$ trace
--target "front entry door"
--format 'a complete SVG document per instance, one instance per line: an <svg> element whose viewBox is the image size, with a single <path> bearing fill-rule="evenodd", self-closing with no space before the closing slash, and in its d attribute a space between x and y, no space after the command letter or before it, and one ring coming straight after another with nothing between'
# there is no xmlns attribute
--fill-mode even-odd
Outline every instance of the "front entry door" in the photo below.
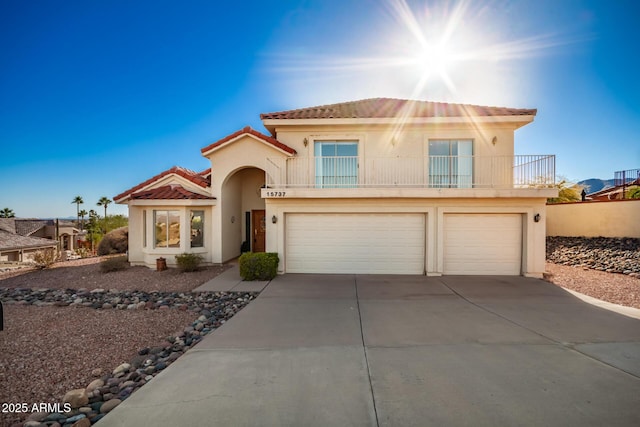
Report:
<svg viewBox="0 0 640 427"><path fill-rule="evenodd" d="M252 225L253 239L252 252L265 252L265 246L266 224L265 210L252 210Z"/></svg>

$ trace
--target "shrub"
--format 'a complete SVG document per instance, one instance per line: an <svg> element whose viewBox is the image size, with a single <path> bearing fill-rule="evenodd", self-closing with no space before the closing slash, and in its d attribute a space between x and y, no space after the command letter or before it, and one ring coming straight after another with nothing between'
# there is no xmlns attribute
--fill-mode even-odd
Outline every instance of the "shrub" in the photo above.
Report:
<svg viewBox="0 0 640 427"><path fill-rule="evenodd" d="M128 268L129 264L126 256L120 256L108 258L104 260L100 263L100 268L101 272L105 273L124 270Z"/></svg>
<svg viewBox="0 0 640 427"><path fill-rule="evenodd" d="M198 270L203 259L202 255L191 253L184 253L176 256L175 257L178 267L181 272L192 272Z"/></svg>
<svg viewBox="0 0 640 427"><path fill-rule="evenodd" d="M87 248L81 247L75 250L76 254L80 256L82 258L86 258L90 256L89 251Z"/></svg>
<svg viewBox="0 0 640 427"><path fill-rule="evenodd" d="M56 261L57 257L57 251L52 248L47 248L49 249L44 249L36 252L33 256L33 260L38 268L44 269L52 265Z"/></svg>
<svg viewBox="0 0 640 427"><path fill-rule="evenodd" d="M127 252L128 248L128 227L121 227L106 234L100 242L97 248L98 255L122 254Z"/></svg>
<svg viewBox="0 0 640 427"><path fill-rule="evenodd" d="M640 187L636 187L636 188L629 189L627 192L626 198L631 199L640 199Z"/></svg>
<svg viewBox="0 0 640 427"><path fill-rule="evenodd" d="M252 280L272 280L277 274L277 269L279 261L278 253L260 253L246 252L239 257L239 265L240 275L243 280L251 281Z"/></svg>

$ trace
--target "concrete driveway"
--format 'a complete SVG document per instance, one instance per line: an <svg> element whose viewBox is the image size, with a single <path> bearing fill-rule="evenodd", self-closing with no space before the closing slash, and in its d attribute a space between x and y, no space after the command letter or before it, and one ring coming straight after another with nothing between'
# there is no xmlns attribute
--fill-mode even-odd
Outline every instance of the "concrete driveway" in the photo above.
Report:
<svg viewBox="0 0 640 427"><path fill-rule="evenodd" d="M455 277L332 275L306 275L286 274L273 280L256 300L124 402L99 423L101 427L132 425L288 426L387 426L502 425L589 426L640 425L640 321L590 305L557 287L540 280L517 277Z"/></svg>

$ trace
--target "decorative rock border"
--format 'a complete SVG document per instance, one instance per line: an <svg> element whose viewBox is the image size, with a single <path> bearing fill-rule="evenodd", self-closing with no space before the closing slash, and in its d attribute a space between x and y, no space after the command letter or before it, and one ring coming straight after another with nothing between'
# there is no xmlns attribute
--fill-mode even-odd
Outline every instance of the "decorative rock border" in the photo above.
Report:
<svg viewBox="0 0 640 427"><path fill-rule="evenodd" d="M632 277L640 277L640 239L634 238L612 238L598 237L594 238L578 237L547 237L546 244L546 253L547 261L558 264L583 267L606 272L626 274Z"/></svg>
<svg viewBox="0 0 640 427"><path fill-rule="evenodd" d="M133 359L116 367L112 372L104 374L99 368L91 373L95 378L86 388L67 391L62 400L64 406L70 407L72 411L60 408L58 412L41 412L33 413L22 423L22 427L87 427L94 424L177 359L210 332L218 328L250 302L257 297L258 292L211 292L189 293L125 291L96 289L91 291L84 289L75 290L71 289L60 290L54 289L0 288L0 300L7 304L46 306L66 306L87 307L98 309L138 310L143 309L170 309L190 310L200 316L176 336L167 336L167 345L141 349Z"/></svg>

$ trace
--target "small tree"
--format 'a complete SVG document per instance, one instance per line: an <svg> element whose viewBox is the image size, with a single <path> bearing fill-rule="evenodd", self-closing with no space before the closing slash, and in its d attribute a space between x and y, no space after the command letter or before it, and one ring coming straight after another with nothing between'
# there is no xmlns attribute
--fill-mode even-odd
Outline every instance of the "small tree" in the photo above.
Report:
<svg viewBox="0 0 640 427"><path fill-rule="evenodd" d="M86 225L86 229L89 239L91 246L91 251L94 252L95 245L102 235L101 228L99 225L99 218L97 212L91 209L88 214L89 218Z"/></svg>
<svg viewBox="0 0 640 427"><path fill-rule="evenodd" d="M554 187L559 189L558 197L552 198L547 199L547 202L551 204L563 203L572 202L576 202L581 200L581 194L583 187L576 184L571 184L565 179L561 179Z"/></svg>
<svg viewBox="0 0 640 427"><path fill-rule="evenodd" d="M80 227L80 210L79 206L84 203L83 198L80 196L76 196L71 203L75 203L77 206L77 226Z"/></svg>
<svg viewBox="0 0 640 427"><path fill-rule="evenodd" d="M107 233L119 228L128 226L128 218L123 215L117 214L119 215L111 215L102 219L102 228L107 231Z"/></svg>
<svg viewBox="0 0 640 427"><path fill-rule="evenodd" d="M1 210L0 211L0 218L14 218L15 216L15 214L11 208L6 207Z"/></svg>
<svg viewBox="0 0 640 427"><path fill-rule="evenodd" d="M107 206L112 202L108 197L104 196L102 197L101 197L97 203L97 206L103 206L104 208L104 217L106 221L107 215ZM106 222L105 221L103 232L105 235L107 232L106 226Z"/></svg>
<svg viewBox="0 0 640 427"><path fill-rule="evenodd" d="M81 220L80 225L80 230L83 231L84 225L84 219L87 214L88 214L86 210L82 209L78 213Z"/></svg>

